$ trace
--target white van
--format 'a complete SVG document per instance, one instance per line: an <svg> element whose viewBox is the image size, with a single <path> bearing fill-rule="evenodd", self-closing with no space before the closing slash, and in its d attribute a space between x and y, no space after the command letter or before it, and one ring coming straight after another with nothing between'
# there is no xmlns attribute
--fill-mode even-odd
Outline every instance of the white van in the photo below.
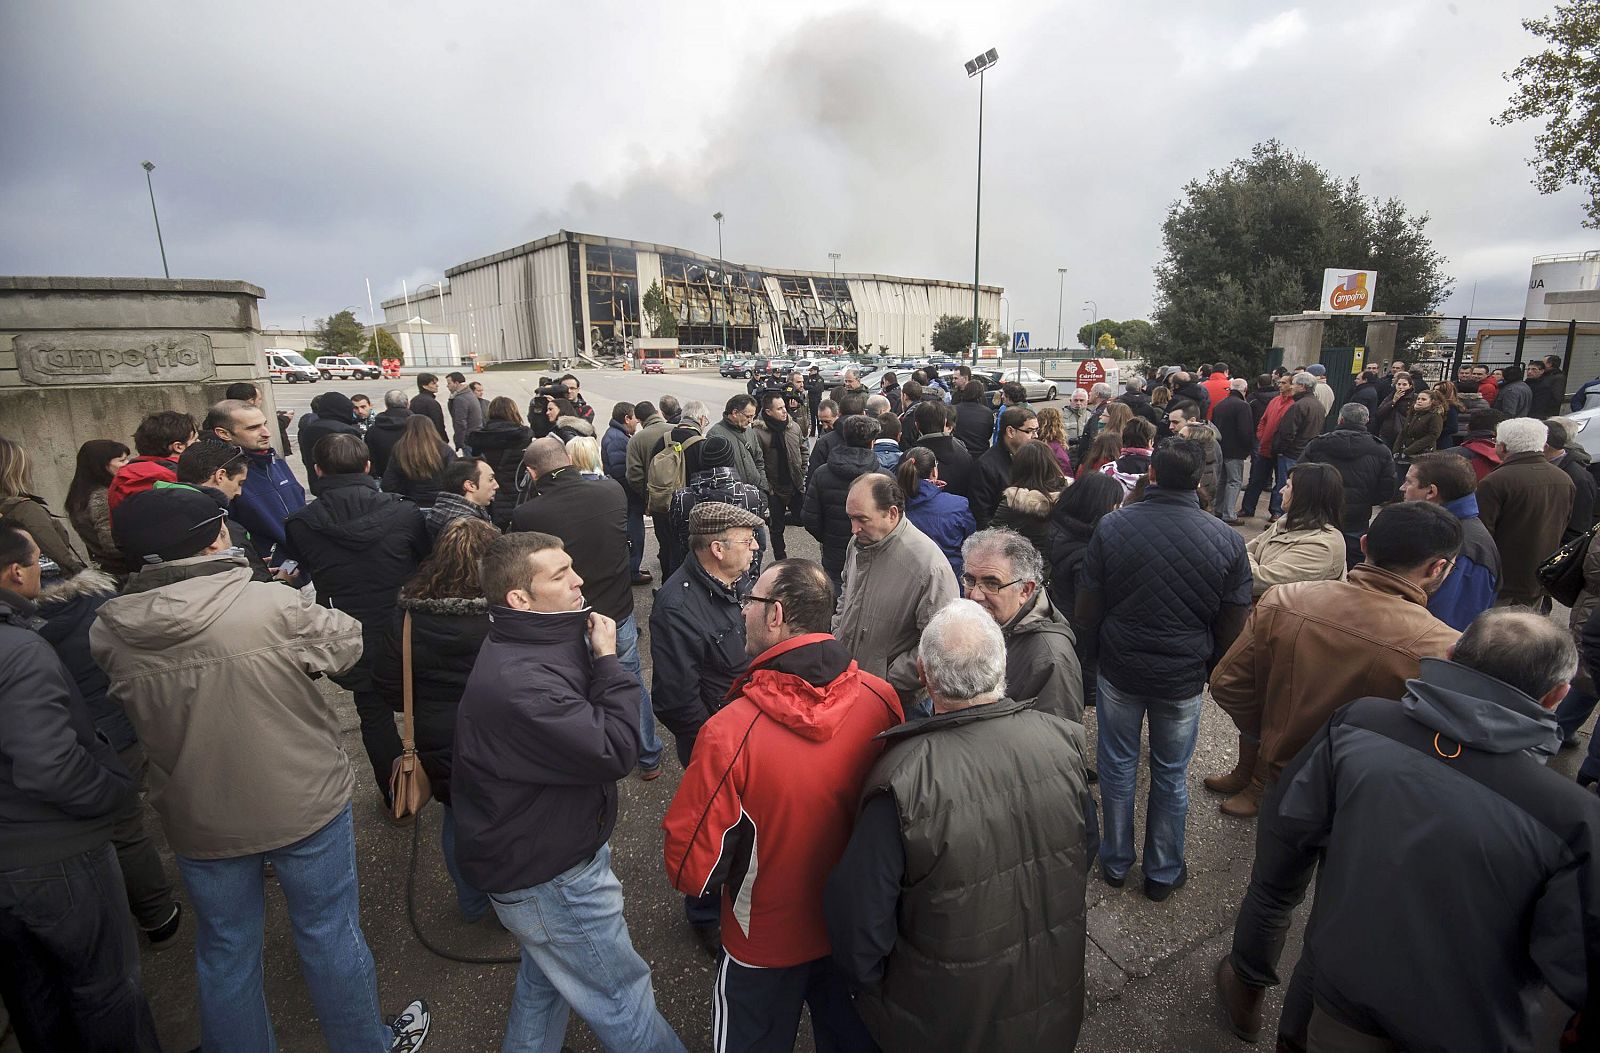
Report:
<svg viewBox="0 0 1600 1053"><path fill-rule="evenodd" d="M286 349L267 349L265 353L269 375L273 381L281 380L291 383L303 381L314 383L320 379L319 371L297 351Z"/></svg>

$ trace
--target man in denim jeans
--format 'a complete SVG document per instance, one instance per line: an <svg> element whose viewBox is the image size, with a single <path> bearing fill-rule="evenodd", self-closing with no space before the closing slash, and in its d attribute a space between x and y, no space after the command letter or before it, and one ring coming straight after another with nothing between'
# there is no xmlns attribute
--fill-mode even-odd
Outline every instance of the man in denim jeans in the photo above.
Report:
<svg viewBox="0 0 1600 1053"><path fill-rule="evenodd" d="M656 1008L649 967L633 948L623 916L623 891L609 864L609 838L616 823L617 783L635 766L640 750L638 682L620 663L617 624L586 604L581 578L558 537L526 530L496 539L481 562L480 579L492 623L458 709L452 782L459 868L469 884L488 893L497 916L523 947L503 1053L557 1053L572 1009L587 1022L604 1048L632 1053L682 1053L684 1047Z"/></svg>
<svg viewBox="0 0 1600 1053"><path fill-rule="evenodd" d="M1144 499L1102 518L1089 545L1079 579L1074 620L1090 657L1098 657L1098 765L1105 831L1100 853L1102 878L1119 889L1134 861L1133 800L1142 727L1148 718L1151 771L1143 866L1145 895L1162 901L1188 879L1183 853L1188 802L1186 778L1197 735L1202 692L1208 671L1241 630L1251 603L1251 575L1241 535L1199 508L1196 491L1204 466L1204 451L1192 440L1169 441L1153 453Z"/></svg>
<svg viewBox="0 0 1600 1053"><path fill-rule="evenodd" d="M341 717L311 678L344 674L362 651L362 625L350 615L315 604L277 583L255 581L245 557L232 547L223 512L210 497L193 490L169 489L134 495L120 506L113 530L120 549L141 567L119 596L104 603L89 634L92 656L108 675L110 700L124 707L146 750L152 772L151 795L193 906L202 1047L232 1053L268 1053L276 1047L263 986L264 864L270 863L288 907L305 978L328 1049L344 1053L416 1053L427 1036L428 1010L416 1000L391 1026L381 1018L375 965L361 930L351 806L354 777L342 744Z"/></svg>

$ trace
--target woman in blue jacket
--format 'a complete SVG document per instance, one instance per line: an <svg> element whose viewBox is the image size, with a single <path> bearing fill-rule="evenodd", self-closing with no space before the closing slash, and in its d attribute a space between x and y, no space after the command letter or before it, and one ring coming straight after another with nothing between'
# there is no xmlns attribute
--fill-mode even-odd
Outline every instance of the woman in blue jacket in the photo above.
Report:
<svg viewBox="0 0 1600 1053"><path fill-rule="evenodd" d="M910 522L936 543L949 561L958 580L963 572L961 549L963 541L977 530L976 522L966 498L945 492L938 476L937 463L934 452L918 445L905 452L899 464L896 476L899 487L906 496L905 516Z"/></svg>

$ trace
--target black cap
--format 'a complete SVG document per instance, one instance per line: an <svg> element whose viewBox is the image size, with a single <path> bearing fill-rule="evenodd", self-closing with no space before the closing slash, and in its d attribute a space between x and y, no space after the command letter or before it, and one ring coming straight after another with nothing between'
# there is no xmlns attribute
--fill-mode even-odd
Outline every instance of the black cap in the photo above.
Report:
<svg viewBox="0 0 1600 1053"><path fill-rule="evenodd" d="M735 451L730 441L721 434L708 437L700 444L701 455L700 462L702 468L733 467L735 463Z"/></svg>
<svg viewBox="0 0 1600 1053"><path fill-rule="evenodd" d="M119 504L112 517L114 540L127 557L142 564L153 564L186 558L200 553L217 540L227 514L212 497L198 490L181 487L163 487L134 494Z"/></svg>

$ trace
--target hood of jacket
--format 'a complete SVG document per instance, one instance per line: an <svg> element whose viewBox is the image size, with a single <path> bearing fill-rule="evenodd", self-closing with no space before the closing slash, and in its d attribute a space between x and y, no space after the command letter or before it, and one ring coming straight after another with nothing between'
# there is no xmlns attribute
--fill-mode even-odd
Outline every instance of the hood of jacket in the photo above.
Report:
<svg viewBox="0 0 1600 1053"><path fill-rule="evenodd" d="M81 599L115 595L118 591L116 580L101 570L86 569L70 577L53 581L43 586L36 605L42 610L48 610L53 607Z"/></svg>
<svg viewBox="0 0 1600 1053"><path fill-rule="evenodd" d="M391 431L398 432L402 431L407 420L412 416L412 412L407 408L387 408L374 416L369 430Z"/></svg>
<svg viewBox="0 0 1600 1053"><path fill-rule="evenodd" d="M97 620L126 642L147 650L189 641L221 617L252 582L252 572L243 554L229 551L198 556L143 568L130 579L123 594L101 606Z"/></svg>
<svg viewBox="0 0 1600 1053"><path fill-rule="evenodd" d="M313 407L317 417L344 423L352 423L355 417L354 405L349 397L338 391L328 391L318 396Z"/></svg>
<svg viewBox="0 0 1600 1053"><path fill-rule="evenodd" d="M860 475L870 472L879 467L879 463L873 450L840 445L829 452L827 466L838 475L847 479L852 479Z"/></svg>
<svg viewBox="0 0 1600 1053"><path fill-rule="evenodd" d="M1019 513L1039 518L1045 518L1049 516L1060 493L1049 493L1010 485L1002 491L1002 500Z"/></svg>
<svg viewBox="0 0 1600 1053"><path fill-rule="evenodd" d="M1468 450L1475 455L1482 457L1498 465L1501 461L1496 449L1496 443L1493 437L1481 437L1479 438L1469 438L1463 442L1459 443L1460 448Z"/></svg>
<svg viewBox="0 0 1600 1053"><path fill-rule="evenodd" d="M1443 503L1442 507L1459 519L1475 518L1479 516L1479 508L1476 493L1470 493L1460 498Z"/></svg>
<svg viewBox="0 0 1600 1053"><path fill-rule="evenodd" d="M488 604L486 599L482 597L469 598L465 597L413 598L401 594L396 605L403 611L440 616L472 617L488 614Z"/></svg>
<svg viewBox="0 0 1600 1053"><path fill-rule="evenodd" d="M569 431L580 436L595 437L595 431L593 425L579 416L564 415L558 417L554 425L556 431Z"/></svg>
<svg viewBox="0 0 1600 1053"><path fill-rule="evenodd" d="M532 440L532 431L527 426L504 420L493 420L486 422L467 437L467 444L476 450L503 449L520 446L524 447Z"/></svg>
<svg viewBox="0 0 1600 1053"><path fill-rule="evenodd" d="M1408 681L1401 705L1412 718L1453 741L1488 753L1505 754L1525 750L1542 760L1555 754L1560 744L1560 733L1554 712L1545 709L1529 695L1489 675L1448 660L1422 658L1419 677Z"/></svg>
<svg viewBox="0 0 1600 1053"><path fill-rule="evenodd" d="M756 657L730 690L730 698L742 694L768 717L805 739L824 742L832 738L857 700L860 681L860 669L842 645L830 633L806 634L781 642Z"/></svg>
<svg viewBox="0 0 1600 1053"><path fill-rule="evenodd" d="M942 482L938 482L928 479L923 479L919 481L918 492L910 497L907 505L922 505L933 501L940 495L946 492L945 487Z"/></svg>
<svg viewBox="0 0 1600 1053"><path fill-rule="evenodd" d="M404 506L404 499L397 495L380 492L377 481L365 473L321 477L319 499L293 515L312 529L344 544L368 544L374 542L393 529L396 506Z"/></svg>
<svg viewBox="0 0 1600 1053"><path fill-rule="evenodd" d="M1342 425L1331 431L1313 439L1320 456L1329 456L1335 459L1352 460L1363 455L1372 455L1376 451L1387 457L1392 457L1391 451L1379 438L1366 430L1365 426L1352 427Z"/></svg>
<svg viewBox="0 0 1600 1053"><path fill-rule="evenodd" d="M1066 620L1055 608L1045 588L1041 585L1036 591L1034 597L1006 624L1002 626L1002 633L1008 640L1015 636L1022 636L1040 633L1052 633L1074 641L1074 636Z"/></svg>

